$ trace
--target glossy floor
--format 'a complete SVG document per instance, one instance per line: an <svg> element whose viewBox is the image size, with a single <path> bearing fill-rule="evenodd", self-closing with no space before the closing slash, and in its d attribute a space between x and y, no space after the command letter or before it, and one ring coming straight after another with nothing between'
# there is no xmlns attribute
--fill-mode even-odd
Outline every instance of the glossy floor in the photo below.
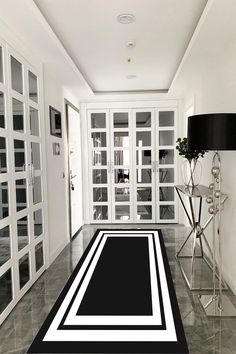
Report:
<svg viewBox="0 0 236 354"><path fill-rule="evenodd" d="M0 354L24 354L35 336L69 277L98 226L92 226L85 226L79 235L67 246L50 267L41 277L18 304L0 328ZM180 270L179 264L175 259L175 255L181 243L186 236L189 230L180 226L171 226L169 225L162 228L171 270L189 349L191 354L231 354L236 353L236 318L215 319L207 318L199 302L198 297L199 292L190 292L187 287ZM211 275L206 265L196 260L194 281L199 283L201 278L206 285L211 283ZM136 225L140 228L160 228L161 225ZM117 225L99 225L99 228L117 228ZM135 228L134 224L123 228ZM189 245L186 246L186 253L188 251ZM231 297L235 304L235 298Z"/></svg>

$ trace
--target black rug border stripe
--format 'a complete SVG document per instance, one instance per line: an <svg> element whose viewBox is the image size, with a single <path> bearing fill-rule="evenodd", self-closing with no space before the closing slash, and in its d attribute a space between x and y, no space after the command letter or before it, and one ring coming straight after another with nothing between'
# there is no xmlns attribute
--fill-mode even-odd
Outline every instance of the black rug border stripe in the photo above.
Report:
<svg viewBox="0 0 236 354"><path fill-rule="evenodd" d="M52 353L61 353L59 354L75 353L85 354L92 353L120 353L125 354L146 353L187 354L189 353L184 331L172 278L165 247L162 232L160 229L139 229L125 229L117 230L117 232L123 232L138 231L152 233L156 231L159 233L159 237L165 271L170 298L176 333L177 338L177 342L156 342L152 341L140 342L117 342L113 341L95 342L67 342L43 342L44 337L68 290L76 277L79 270L88 254L100 231L101 232L107 233L116 231L116 229L97 229L94 235L75 268L42 326L33 342L27 352L28 354L35 353L39 354ZM78 350L74 350L78 346Z"/></svg>
<svg viewBox="0 0 236 354"><path fill-rule="evenodd" d="M58 327L58 329L74 329L72 328L66 328L70 326L68 326L64 324L66 318L69 312L76 297L82 284L85 277L92 262L99 247L104 237L104 234L103 234L97 246L94 251L92 256L83 274L76 290L68 306ZM88 246L90 250L92 248ZM76 272L76 276L78 273L79 272ZM72 284L73 283L70 283L70 287ZM96 234L95 238L95 240L97 236ZM75 271L74 269L73 273ZM77 327L76 329L78 329ZM63 299L64 301L64 298Z"/></svg>
<svg viewBox="0 0 236 354"><path fill-rule="evenodd" d="M85 272L84 274L68 307L58 328L62 330L133 330L131 329L138 330L166 330L166 324L164 312L163 302L161 289L160 282L160 277L158 265L157 260L157 256L155 256L156 271L157 277L158 288L160 300L161 314L161 325L104 325L65 325L64 322L68 314L81 285L85 275ZM145 231L145 234L152 235L152 239L154 251L156 253L154 238L154 233ZM86 270L86 273L92 261L101 242L100 239L98 247L97 246ZM101 239L103 238L106 233L104 232ZM135 235L135 231L134 232Z"/></svg>

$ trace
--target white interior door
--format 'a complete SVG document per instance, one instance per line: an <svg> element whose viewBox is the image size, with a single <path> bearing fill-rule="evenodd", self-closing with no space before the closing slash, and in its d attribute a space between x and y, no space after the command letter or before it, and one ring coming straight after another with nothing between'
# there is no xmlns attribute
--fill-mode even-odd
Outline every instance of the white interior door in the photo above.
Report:
<svg viewBox="0 0 236 354"><path fill-rule="evenodd" d="M83 224L82 194L82 178L81 151L81 137L80 116L79 112L67 103L68 134L68 139L69 161L69 177L70 199L70 222L71 238L76 234Z"/></svg>

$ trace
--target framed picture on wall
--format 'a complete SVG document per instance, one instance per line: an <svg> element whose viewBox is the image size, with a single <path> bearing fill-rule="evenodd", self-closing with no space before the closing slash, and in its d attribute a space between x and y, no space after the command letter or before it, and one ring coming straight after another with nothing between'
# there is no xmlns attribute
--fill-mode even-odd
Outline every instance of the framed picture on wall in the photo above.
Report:
<svg viewBox="0 0 236 354"><path fill-rule="evenodd" d="M62 130L61 117L61 113L57 110L51 106L49 106L50 124L50 134L57 137L62 137Z"/></svg>

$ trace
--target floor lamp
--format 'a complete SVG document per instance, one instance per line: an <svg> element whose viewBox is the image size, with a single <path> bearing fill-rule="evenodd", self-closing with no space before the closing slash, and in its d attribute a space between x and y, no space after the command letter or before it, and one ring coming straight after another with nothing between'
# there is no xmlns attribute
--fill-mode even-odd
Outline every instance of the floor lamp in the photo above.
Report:
<svg viewBox="0 0 236 354"><path fill-rule="evenodd" d="M236 113L216 113L212 114L203 114L191 116L188 119L188 146L189 150L201 150L214 151L211 170L212 178L212 182L210 185L213 194L206 199L210 202L209 211L213 216L213 239L212 243L213 261L213 295L199 295L200 301L204 308L207 315L210 316L229 316L231 317L236 316L236 309L227 296L222 294L222 245L221 222L221 212L227 197L221 190L222 179L221 176L221 163L219 151L226 150L236 150ZM216 266L218 269L219 286L219 290L216 294ZM218 267L217 267L216 256L218 254Z"/></svg>

